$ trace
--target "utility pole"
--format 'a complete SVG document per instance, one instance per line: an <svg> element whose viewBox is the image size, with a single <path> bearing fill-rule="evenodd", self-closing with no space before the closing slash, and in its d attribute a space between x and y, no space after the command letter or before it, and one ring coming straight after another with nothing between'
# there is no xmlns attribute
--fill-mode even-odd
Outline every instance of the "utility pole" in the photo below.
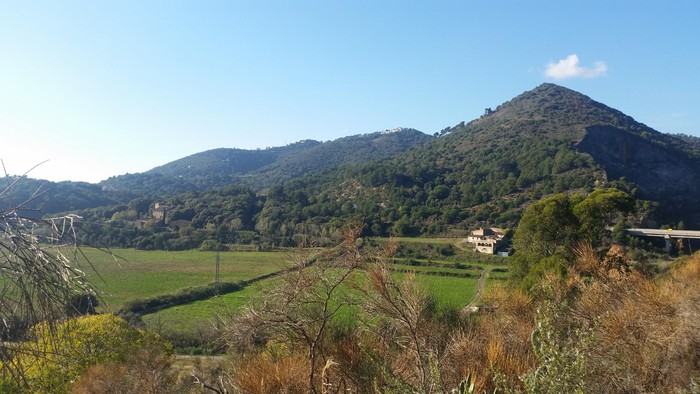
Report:
<svg viewBox="0 0 700 394"><path fill-rule="evenodd" d="M216 260L215 284L215 295L218 296L219 294L219 287L220 267L220 252L217 251Z"/></svg>

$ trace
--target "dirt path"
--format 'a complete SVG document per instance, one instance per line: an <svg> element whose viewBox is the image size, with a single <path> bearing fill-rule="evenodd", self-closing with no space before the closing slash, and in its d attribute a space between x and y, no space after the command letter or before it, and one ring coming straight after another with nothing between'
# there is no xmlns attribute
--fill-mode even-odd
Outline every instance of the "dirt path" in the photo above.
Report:
<svg viewBox="0 0 700 394"><path fill-rule="evenodd" d="M171 368L184 376L187 376L194 372L200 373L204 371L213 370L226 366L230 363L230 359L223 355L175 355Z"/></svg>
<svg viewBox="0 0 700 394"><path fill-rule="evenodd" d="M483 269L480 275L478 282L477 289L476 293L474 297L467 306L465 306L464 310L467 311L476 306L481 297L483 293L487 277L489 272L493 270L496 267L488 267Z"/></svg>

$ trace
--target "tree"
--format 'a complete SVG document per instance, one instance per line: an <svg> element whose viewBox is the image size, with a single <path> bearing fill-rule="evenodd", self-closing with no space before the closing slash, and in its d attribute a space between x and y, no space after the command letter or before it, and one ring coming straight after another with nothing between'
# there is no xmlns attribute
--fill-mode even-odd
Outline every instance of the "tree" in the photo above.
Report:
<svg viewBox="0 0 700 394"><path fill-rule="evenodd" d="M616 219L622 214L629 213L633 211L635 207L635 199L628 194L622 191L612 188L608 189L600 189L593 192L580 202L573 207L573 212L580 224L579 233L580 238L595 245L600 245L605 237L608 227L613 226Z"/></svg>
<svg viewBox="0 0 700 394"><path fill-rule="evenodd" d="M41 321L46 321L49 326L64 313L72 309L71 300L78 294L96 295L95 290L86 279L84 274L77 263L81 254L77 244L76 226L80 218L74 215L44 219L36 219L35 198L43 193L42 189L37 190L34 197L18 204L13 204L11 197L16 183L25 178L18 178L6 188L0 191L0 201L10 201L10 208L0 211L0 318L2 322L0 329L0 355L3 360L11 360L14 353L14 343L23 339L28 327ZM9 376L18 382L22 381L23 370L14 362L3 362L0 368L0 373L5 377ZM32 215L25 215L28 211Z"/></svg>
<svg viewBox="0 0 700 394"><path fill-rule="evenodd" d="M635 206L635 200L628 193L613 188L597 190L586 196L578 194L571 196L560 194L542 200L528 207L524 212L514 236L514 245L517 251L516 255L511 261L513 278L528 279L522 284L528 288L547 272L556 272L563 275L564 264L572 257L571 250L580 242L586 242L596 246L601 245L606 237L611 238L613 234L607 235L607 231L621 215L632 211Z"/></svg>
<svg viewBox="0 0 700 394"><path fill-rule="evenodd" d="M13 190L24 177L8 178L9 186L0 192L0 201L9 202L9 208L0 212L0 350L0 392L67 392L78 376L90 366L106 362L123 362L127 356L146 348L150 365L156 354L169 358L172 352L171 346L156 335L132 328L123 320L111 315L94 315L98 302L97 292L87 280L80 264L89 265L78 245L78 227L82 218L76 215L39 219L40 211L35 205L44 191L40 187L29 200L13 205ZM81 314L88 315L72 319L65 318Z"/></svg>
<svg viewBox="0 0 700 394"><path fill-rule="evenodd" d="M41 213L37 205L45 191L40 187L26 200L14 201L15 191L26 177L8 178L8 186L0 191L0 201L8 203L8 208L0 211L0 322L0 356L2 360L0 364L0 391L26 391L30 389L29 382L37 383L31 376L50 359L68 350L59 346L65 342L61 336L65 331L58 328L66 322L59 323L60 319L80 313L93 312L98 300L97 292L85 277L80 265L89 265L78 245L78 228L82 218L76 215L47 218L40 218ZM54 341L51 346L39 339Z"/></svg>
<svg viewBox="0 0 700 394"><path fill-rule="evenodd" d="M565 252L575 244L579 227L578 218L573 214L571 200L567 194L558 194L552 197L542 200L529 206L525 211L520 221L514 237L514 245L517 251L529 255L533 254L545 257L552 255L558 251Z"/></svg>

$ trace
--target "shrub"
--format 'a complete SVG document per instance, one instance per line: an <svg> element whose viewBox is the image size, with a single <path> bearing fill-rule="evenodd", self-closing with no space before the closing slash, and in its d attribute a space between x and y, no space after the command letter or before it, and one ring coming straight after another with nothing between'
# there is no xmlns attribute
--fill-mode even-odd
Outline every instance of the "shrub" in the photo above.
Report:
<svg viewBox="0 0 700 394"><path fill-rule="evenodd" d="M158 335L131 328L126 321L113 315L104 314L102 315L88 315L58 323L52 328L46 322L35 325L30 331L33 339L19 344L15 356L11 361L22 371L26 383L31 392L47 392L56 393L67 392L74 381L91 366L107 363L120 363L125 361L128 356L146 347L159 350L167 354L172 350L169 344L161 339Z"/></svg>
<svg viewBox="0 0 700 394"><path fill-rule="evenodd" d="M223 294L233 292L241 289L241 284L236 282L221 282L218 284L212 283L205 285L188 287L181 289L177 292L141 299L132 300L126 303L116 314L123 316L129 313L143 314L152 313L167 308L209 298L219 294Z"/></svg>

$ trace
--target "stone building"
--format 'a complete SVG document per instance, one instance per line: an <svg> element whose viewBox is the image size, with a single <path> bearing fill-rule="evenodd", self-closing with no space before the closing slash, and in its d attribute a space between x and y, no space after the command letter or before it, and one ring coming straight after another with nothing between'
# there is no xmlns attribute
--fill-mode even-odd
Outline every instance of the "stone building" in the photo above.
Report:
<svg viewBox="0 0 700 394"><path fill-rule="evenodd" d="M501 243L504 237L504 230L500 228L482 228L477 230L473 230L467 239L468 242L474 244L476 251L488 254L494 254L497 252L499 244Z"/></svg>

